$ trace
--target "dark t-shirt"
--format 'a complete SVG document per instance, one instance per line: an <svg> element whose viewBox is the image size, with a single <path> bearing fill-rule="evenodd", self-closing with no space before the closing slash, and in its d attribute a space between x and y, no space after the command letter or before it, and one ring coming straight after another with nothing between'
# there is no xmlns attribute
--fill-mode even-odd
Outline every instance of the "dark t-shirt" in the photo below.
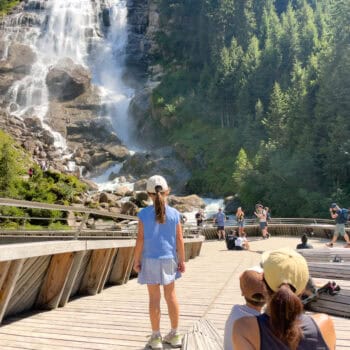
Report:
<svg viewBox="0 0 350 350"><path fill-rule="evenodd" d="M300 317L301 326L303 337L298 345L297 350L329 350L329 349L316 323L311 316L307 316L303 314ZM290 349L275 336L272 332L270 326L269 317L265 313L256 317L258 322L260 334L260 350L286 350Z"/></svg>

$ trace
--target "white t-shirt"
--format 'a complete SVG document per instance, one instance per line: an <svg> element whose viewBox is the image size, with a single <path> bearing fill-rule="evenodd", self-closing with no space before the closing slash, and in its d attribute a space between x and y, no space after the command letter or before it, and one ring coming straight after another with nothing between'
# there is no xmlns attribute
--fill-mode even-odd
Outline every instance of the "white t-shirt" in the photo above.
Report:
<svg viewBox="0 0 350 350"><path fill-rule="evenodd" d="M235 246L238 247L242 247L243 249L243 243L247 241L245 237L237 237L237 239L235 241Z"/></svg>
<svg viewBox="0 0 350 350"><path fill-rule="evenodd" d="M237 319L247 316L257 316L261 313L256 310L246 305L234 305L227 320L225 325L224 336L224 350L233 350L232 339L232 331L234 323Z"/></svg>

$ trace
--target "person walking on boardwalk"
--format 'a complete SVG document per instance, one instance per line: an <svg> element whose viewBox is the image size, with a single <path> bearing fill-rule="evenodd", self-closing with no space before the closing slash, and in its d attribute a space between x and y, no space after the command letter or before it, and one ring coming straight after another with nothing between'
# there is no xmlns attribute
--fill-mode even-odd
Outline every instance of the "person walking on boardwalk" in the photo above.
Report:
<svg viewBox="0 0 350 350"><path fill-rule="evenodd" d="M345 226L348 220L348 209L344 208L340 208L336 203L332 203L330 209L330 214L333 219L335 219L336 223L336 224L333 237L330 243L325 244L329 247L333 247L334 243L337 241L338 235L342 236L346 242L345 248L350 248L350 242L349 235L346 233Z"/></svg>
<svg viewBox="0 0 350 350"><path fill-rule="evenodd" d="M232 341L232 332L235 321L242 317L249 316L256 316L260 314L263 306L264 307L267 290L264 282L263 281L263 272L262 268L258 266L245 270L239 277L241 293L245 300L245 304L241 305L237 304L233 306L225 324L224 335L224 350L233 350Z"/></svg>
<svg viewBox="0 0 350 350"><path fill-rule="evenodd" d="M282 248L277 250L263 253L261 263L264 273L264 279L267 289L267 305L264 313L255 317L243 317L236 321L233 327L232 341L235 350L303 350L316 349L331 350L335 349L336 338L333 321L327 314L321 314L305 315L300 297L305 289L309 279L308 265L304 257L291 248Z"/></svg>
<svg viewBox="0 0 350 350"><path fill-rule="evenodd" d="M239 236L241 236L242 237L244 233L244 223L245 225L244 213L241 207L238 207L236 213L236 219L238 227Z"/></svg>
<svg viewBox="0 0 350 350"><path fill-rule="evenodd" d="M219 241L221 239L225 240L225 223L226 219L225 215L222 211L222 208L219 208L217 213L214 218L214 223L218 224L217 225L217 231Z"/></svg>
<svg viewBox="0 0 350 350"><path fill-rule="evenodd" d="M134 269L138 274L138 283L147 285L149 296L149 312L152 329L152 334L147 344L150 349L163 349L162 341L169 344L173 347L181 347L182 337L178 332L179 314L179 307L176 295L175 286L175 280L182 276L180 274L185 272L185 256L184 243L180 218L180 213L175 209L167 205L167 197L170 191L166 181L162 176L154 175L148 179L146 187L148 194L152 200L153 204L141 210L138 215L139 219L138 229L134 257ZM171 327L169 334L162 338L160 331L160 314L161 316L160 303L161 295L160 288L161 284L163 287L165 300L167 304Z"/></svg>

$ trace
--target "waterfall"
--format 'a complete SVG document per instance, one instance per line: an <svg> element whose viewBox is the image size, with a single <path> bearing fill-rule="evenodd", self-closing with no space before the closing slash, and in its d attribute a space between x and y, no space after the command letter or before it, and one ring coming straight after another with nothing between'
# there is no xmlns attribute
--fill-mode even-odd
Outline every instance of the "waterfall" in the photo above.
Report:
<svg viewBox="0 0 350 350"><path fill-rule="evenodd" d="M64 138L48 126L45 119L49 108L49 96L46 80L49 69L61 59L69 58L75 63L88 68L92 76L92 83L99 87L103 107L103 114L96 117L109 119L118 137L129 148L134 149L134 144L131 136L132 126L128 118L128 107L134 91L123 82L125 51L127 40L127 13L126 0L42 0L40 1L27 1L25 7L26 11L9 17L3 28L6 46L1 59L6 59L10 42L18 42L29 46L36 55L36 61L32 66L30 74L14 83L7 94L8 110L11 114L21 118L29 116L36 116L42 121L43 127L50 130L55 138L55 146L63 150L67 147Z"/></svg>

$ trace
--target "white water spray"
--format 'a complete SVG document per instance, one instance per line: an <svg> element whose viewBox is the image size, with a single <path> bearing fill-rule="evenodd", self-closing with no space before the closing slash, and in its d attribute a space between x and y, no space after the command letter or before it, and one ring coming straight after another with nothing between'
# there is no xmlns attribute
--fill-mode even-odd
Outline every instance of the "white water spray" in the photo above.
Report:
<svg viewBox="0 0 350 350"><path fill-rule="evenodd" d="M126 0L43 0L28 3L28 8L33 3L34 8L27 11L33 16L32 25L26 27L23 13L10 17L9 21L5 23L5 48L2 59L6 59L8 48L12 42L18 42L29 46L37 57L30 74L13 84L8 93L8 109L11 114L23 118L30 116L36 116L41 120L44 128L50 130L55 139L55 147L66 150L66 142L60 134L52 130L46 123L46 118L49 108L49 95L46 83L46 77L50 68L63 58L71 58L75 64L79 64L89 68L92 74L92 82L100 88L102 101L105 107L103 116L111 121L117 135L128 148L135 149L131 135L132 127L128 117L128 107L134 91L123 82L125 55L125 48L127 40L127 13ZM101 15L103 9L109 12L110 27L103 27Z"/></svg>

